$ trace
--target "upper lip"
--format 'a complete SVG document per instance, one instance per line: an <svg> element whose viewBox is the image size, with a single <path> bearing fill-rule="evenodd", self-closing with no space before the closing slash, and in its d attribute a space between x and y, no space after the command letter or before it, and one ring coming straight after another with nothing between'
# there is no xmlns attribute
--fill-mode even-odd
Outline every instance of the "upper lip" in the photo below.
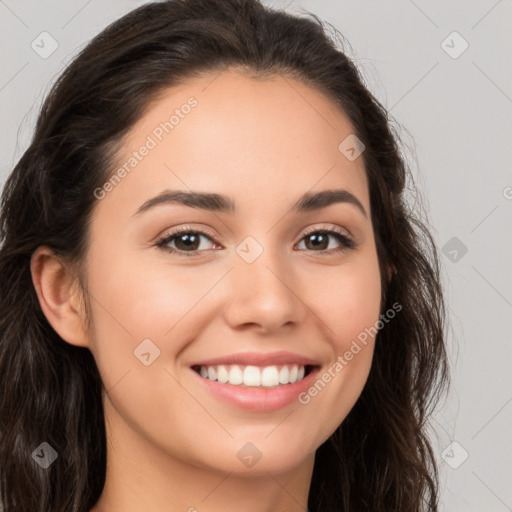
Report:
<svg viewBox="0 0 512 512"><path fill-rule="evenodd" d="M283 351L266 353L250 352L239 353L222 356L206 360L202 360L194 363L190 366L205 366L226 365L235 364L242 365L265 366L289 364L295 364L304 366L309 365L316 366L320 364L319 362L307 357L297 354Z"/></svg>

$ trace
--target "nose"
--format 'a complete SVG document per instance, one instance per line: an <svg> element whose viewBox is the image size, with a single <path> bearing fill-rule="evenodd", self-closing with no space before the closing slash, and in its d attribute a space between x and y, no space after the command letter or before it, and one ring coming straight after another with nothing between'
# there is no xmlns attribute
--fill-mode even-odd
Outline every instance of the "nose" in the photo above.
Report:
<svg viewBox="0 0 512 512"><path fill-rule="evenodd" d="M267 333L277 331L282 328L289 328L301 322L306 314L305 297L299 281L285 255L272 255L269 250L265 250L255 261L249 263L237 256L234 267L227 277L229 289L229 299L225 308L225 319L233 329L250 328Z"/></svg>

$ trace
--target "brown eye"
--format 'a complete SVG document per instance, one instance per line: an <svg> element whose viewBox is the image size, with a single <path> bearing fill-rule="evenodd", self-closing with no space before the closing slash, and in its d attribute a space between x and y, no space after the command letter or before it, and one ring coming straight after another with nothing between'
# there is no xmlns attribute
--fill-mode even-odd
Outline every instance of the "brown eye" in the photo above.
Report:
<svg viewBox="0 0 512 512"><path fill-rule="evenodd" d="M157 246L171 253L177 253L186 256L195 256L200 255L201 252L208 249L208 247L201 249L200 250L202 238L205 238L209 240L213 243L213 241L209 235L201 231L188 229L181 229L165 236L157 242ZM174 243L174 247L169 244Z"/></svg>
<svg viewBox="0 0 512 512"><path fill-rule="evenodd" d="M185 233L174 236L176 247L179 250L197 250L200 244L200 234L199 236L195 233Z"/></svg>
<svg viewBox="0 0 512 512"><path fill-rule="evenodd" d="M305 235L301 241L301 243L303 239L307 250L313 252L324 252L333 253L354 248L357 244L345 234L334 230L317 230L315 231L311 231ZM339 247L329 247L332 238L336 239L339 243Z"/></svg>
<svg viewBox="0 0 512 512"><path fill-rule="evenodd" d="M315 233L308 236L304 238L311 243L309 245L306 241L306 247L312 250L316 249L325 250L328 248L329 242L329 235L325 233Z"/></svg>

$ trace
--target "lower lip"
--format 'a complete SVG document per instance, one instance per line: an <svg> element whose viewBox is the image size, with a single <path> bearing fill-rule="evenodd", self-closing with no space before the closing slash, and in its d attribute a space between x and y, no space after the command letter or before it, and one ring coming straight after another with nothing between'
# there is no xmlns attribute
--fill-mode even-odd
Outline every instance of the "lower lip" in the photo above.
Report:
<svg viewBox="0 0 512 512"><path fill-rule="evenodd" d="M306 391L311 385L320 368L316 367L299 382L289 384L281 385L275 388L255 387L243 387L226 383L221 383L201 377L197 372L191 369L193 373L202 383L209 393L222 400L242 409L258 412L275 411L283 408L298 400L298 394Z"/></svg>

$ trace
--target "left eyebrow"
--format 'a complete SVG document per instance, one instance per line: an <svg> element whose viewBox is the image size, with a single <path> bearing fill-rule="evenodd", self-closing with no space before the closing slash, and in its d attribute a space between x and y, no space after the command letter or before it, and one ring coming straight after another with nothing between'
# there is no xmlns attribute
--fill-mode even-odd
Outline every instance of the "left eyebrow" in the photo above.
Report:
<svg viewBox="0 0 512 512"><path fill-rule="evenodd" d="M169 204L180 204L186 206L212 211L223 212L234 214L237 210L235 201L230 197L215 193L204 193L193 191L177 191L165 190L160 194L145 202L141 205L133 215L138 215L158 205ZM325 190L320 192L314 193L309 192L300 197L291 209L292 212L298 213L316 210L327 207L336 203L346 203L354 205L367 219L367 213L364 207L357 197L345 189L338 189L336 190Z"/></svg>

